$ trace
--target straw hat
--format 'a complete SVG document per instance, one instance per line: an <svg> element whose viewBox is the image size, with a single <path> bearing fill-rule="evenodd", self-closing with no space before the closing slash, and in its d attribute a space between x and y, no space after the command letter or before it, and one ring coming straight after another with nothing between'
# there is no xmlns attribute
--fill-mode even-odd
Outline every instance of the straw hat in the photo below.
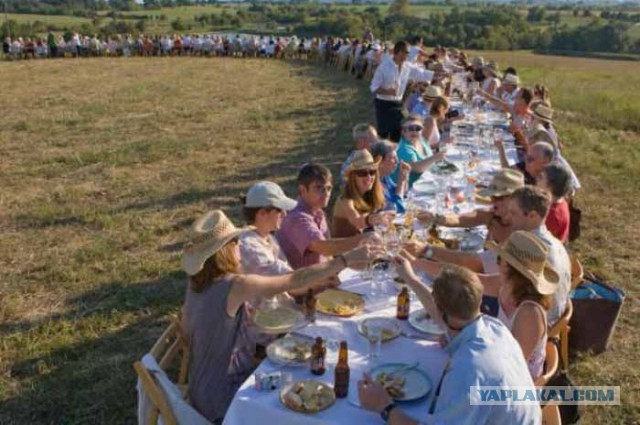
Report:
<svg viewBox="0 0 640 425"><path fill-rule="evenodd" d="M486 197L497 197L508 196L518 189L525 186L524 175L519 171L511 169L500 169L494 176L489 187L479 190L478 195Z"/></svg>
<svg viewBox="0 0 640 425"><path fill-rule="evenodd" d="M543 295L550 295L556 292L558 288L560 279L558 274L547 262L547 257L548 249L533 233L525 231L514 231L501 247L494 243L490 244L490 248L510 265L531 281L538 292Z"/></svg>
<svg viewBox="0 0 640 425"><path fill-rule="evenodd" d="M485 62L484 63L484 58L481 56L476 56L471 61L473 65L480 67L484 66Z"/></svg>
<svg viewBox="0 0 640 425"><path fill-rule="evenodd" d="M503 80L502 81L503 84L505 84L517 86L520 84L519 76L509 73L505 75Z"/></svg>
<svg viewBox="0 0 640 425"><path fill-rule="evenodd" d="M194 222L188 232L183 252L182 261L183 270L188 274L192 276L201 271L206 260L222 248L229 242L243 233L254 228L253 226L242 228L236 228L222 210L214 210L208 212Z"/></svg>
<svg viewBox="0 0 640 425"><path fill-rule="evenodd" d="M553 109L543 104L538 104L533 110L533 114L535 117L541 121L545 122L552 123L553 113Z"/></svg>
<svg viewBox="0 0 640 425"><path fill-rule="evenodd" d="M346 174L359 170L377 170L381 161L376 162L370 152L366 149L362 149L357 151L354 155L348 166L346 170Z"/></svg>
<svg viewBox="0 0 640 425"><path fill-rule="evenodd" d="M490 61L489 63L483 66L483 70L490 71L488 72L492 73L495 77L500 78L501 74L498 69L498 64L494 61Z"/></svg>
<svg viewBox="0 0 640 425"><path fill-rule="evenodd" d="M431 85L427 87L422 95L423 99L430 102L443 95L442 89L439 86Z"/></svg>

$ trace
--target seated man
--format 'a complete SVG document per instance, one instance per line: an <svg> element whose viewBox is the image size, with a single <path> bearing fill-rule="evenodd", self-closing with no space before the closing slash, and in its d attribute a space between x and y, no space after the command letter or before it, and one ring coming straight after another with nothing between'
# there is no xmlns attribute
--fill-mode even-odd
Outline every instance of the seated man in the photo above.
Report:
<svg viewBox="0 0 640 425"><path fill-rule="evenodd" d="M352 249L369 236L362 234L347 238L331 239L324 209L328 205L332 188L332 178L330 170L324 166L317 164L310 163L305 165L300 169L297 180L299 191L299 198L297 206L285 217L276 236L293 269L297 269L329 260L331 256L339 255Z"/></svg>
<svg viewBox="0 0 640 425"><path fill-rule="evenodd" d="M553 161L555 153L555 149L550 143L542 141L534 143L528 147L526 154L524 156L524 161L516 164L513 168L520 170L524 173L525 183L529 185L532 185L536 183L536 179L542 169ZM502 142L498 141L496 143L499 153L502 167L509 168L509 163L508 163Z"/></svg>
<svg viewBox="0 0 640 425"><path fill-rule="evenodd" d="M351 151L349 155L341 167L341 181L343 184L346 180L346 170L354 156L356 152L364 149L369 150L372 144L378 141L378 134L374 126L367 124L357 124L353 129L352 133L355 144L355 149Z"/></svg>
<svg viewBox="0 0 640 425"><path fill-rule="evenodd" d="M524 175L518 171L506 168L499 171L493 178L489 187L479 191L478 195L491 197L492 209L483 208L462 214L438 214L434 215L429 212L422 212L418 214L418 219L424 222L432 222L437 225L448 227L474 227L483 225L488 227L487 239L500 243L507 239L511 231L511 224L508 213L510 195L517 189L524 186Z"/></svg>
<svg viewBox="0 0 640 425"><path fill-rule="evenodd" d="M533 390L533 383L520 347L507 327L497 320L480 313L482 286L477 276L469 270L458 267L449 267L434 281L433 292L417 278L408 260L397 256L396 261L398 273L415 292L428 313L445 328L448 341L445 349L450 357L441 376L433 388L428 410L423 417L415 419L408 416L392 400L385 389L366 375L358 384L358 394L363 408L380 414L383 420L392 425L405 424L541 424L541 410L538 403L518 404L509 401L504 405L471 405L471 395L479 390L469 389L478 386L527 387Z"/></svg>

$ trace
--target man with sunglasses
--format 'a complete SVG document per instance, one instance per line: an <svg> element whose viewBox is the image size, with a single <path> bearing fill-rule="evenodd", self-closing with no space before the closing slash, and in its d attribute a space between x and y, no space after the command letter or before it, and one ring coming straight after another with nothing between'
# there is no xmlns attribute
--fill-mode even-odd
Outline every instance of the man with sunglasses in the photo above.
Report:
<svg viewBox="0 0 640 425"><path fill-rule="evenodd" d="M448 356L448 360L428 399L429 408L417 419L408 416L390 397L384 387L367 375L357 384L360 403L364 409L378 413L386 423L394 425L451 424L541 424L541 409L537 402L518 404L508 398L503 405L472 405L472 395L478 396L478 387L489 386L505 388L525 387L531 391L535 388L520 346L507 327L498 320L482 314L480 310L483 288L477 276L467 269L450 265L435 279L432 290L416 276L408 258L399 256L394 259L399 276L411 287L428 313L446 332L447 343L444 348ZM402 254L410 257L406 252Z"/></svg>
<svg viewBox="0 0 640 425"><path fill-rule="evenodd" d="M381 138L391 139L395 142L399 141L401 134L401 123L404 113L402 100L409 81L424 82L431 82L435 73L407 60L410 50L407 41L399 41L395 44L392 57L386 53L376 70L369 89L376 96L374 101L378 131Z"/></svg>
<svg viewBox="0 0 640 425"><path fill-rule="evenodd" d="M333 187L331 172L327 167L318 164L308 163L301 168L297 178L299 193L298 204L288 213L276 235L289 262L293 269L297 269L326 261L332 257L346 252L358 246L363 239L368 238L368 235L358 235L347 238L331 239L329 229L324 210L328 205Z"/></svg>

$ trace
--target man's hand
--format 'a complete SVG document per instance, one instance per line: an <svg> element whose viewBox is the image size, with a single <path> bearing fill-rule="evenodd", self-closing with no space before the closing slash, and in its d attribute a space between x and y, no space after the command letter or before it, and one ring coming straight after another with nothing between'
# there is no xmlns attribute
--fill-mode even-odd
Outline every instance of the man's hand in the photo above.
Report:
<svg viewBox="0 0 640 425"><path fill-rule="evenodd" d="M365 268L369 263L378 258L382 258L384 256L384 252L382 248L379 244L369 243L360 246L344 254L344 258L346 261L348 267L355 268Z"/></svg>
<svg viewBox="0 0 640 425"><path fill-rule="evenodd" d="M415 272L411 263L415 261L415 257L414 257L403 249L400 254L393 258L393 261L396 267L396 271L399 277L406 283L410 285L415 280L419 280L415 273Z"/></svg>
<svg viewBox="0 0 640 425"><path fill-rule="evenodd" d="M372 380L372 379L369 375L365 373L363 379L358 382L358 393L361 406L367 410L379 413L393 401L382 385Z"/></svg>
<svg viewBox="0 0 640 425"><path fill-rule="evenodd" d="M409 240L404 244L403 248L410 254L415 257L422 257L424 254L429 244L415 240Z"/></svg>

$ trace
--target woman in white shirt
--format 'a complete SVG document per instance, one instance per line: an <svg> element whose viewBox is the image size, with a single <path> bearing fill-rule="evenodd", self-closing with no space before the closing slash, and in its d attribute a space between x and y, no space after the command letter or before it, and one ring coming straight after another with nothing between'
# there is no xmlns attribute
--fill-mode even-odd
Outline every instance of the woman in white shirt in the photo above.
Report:
<svg viewBox="0 0 640 425"><path fill-rule="evenodd" d="M438 127L438 123L444 121L447 112L449 108L449 103L447 99L443 97L438 97L432 102L429 114L424 121L424 126L422 134L423 137L432 149L436 147L440 144L441 135Z"/></svg>

